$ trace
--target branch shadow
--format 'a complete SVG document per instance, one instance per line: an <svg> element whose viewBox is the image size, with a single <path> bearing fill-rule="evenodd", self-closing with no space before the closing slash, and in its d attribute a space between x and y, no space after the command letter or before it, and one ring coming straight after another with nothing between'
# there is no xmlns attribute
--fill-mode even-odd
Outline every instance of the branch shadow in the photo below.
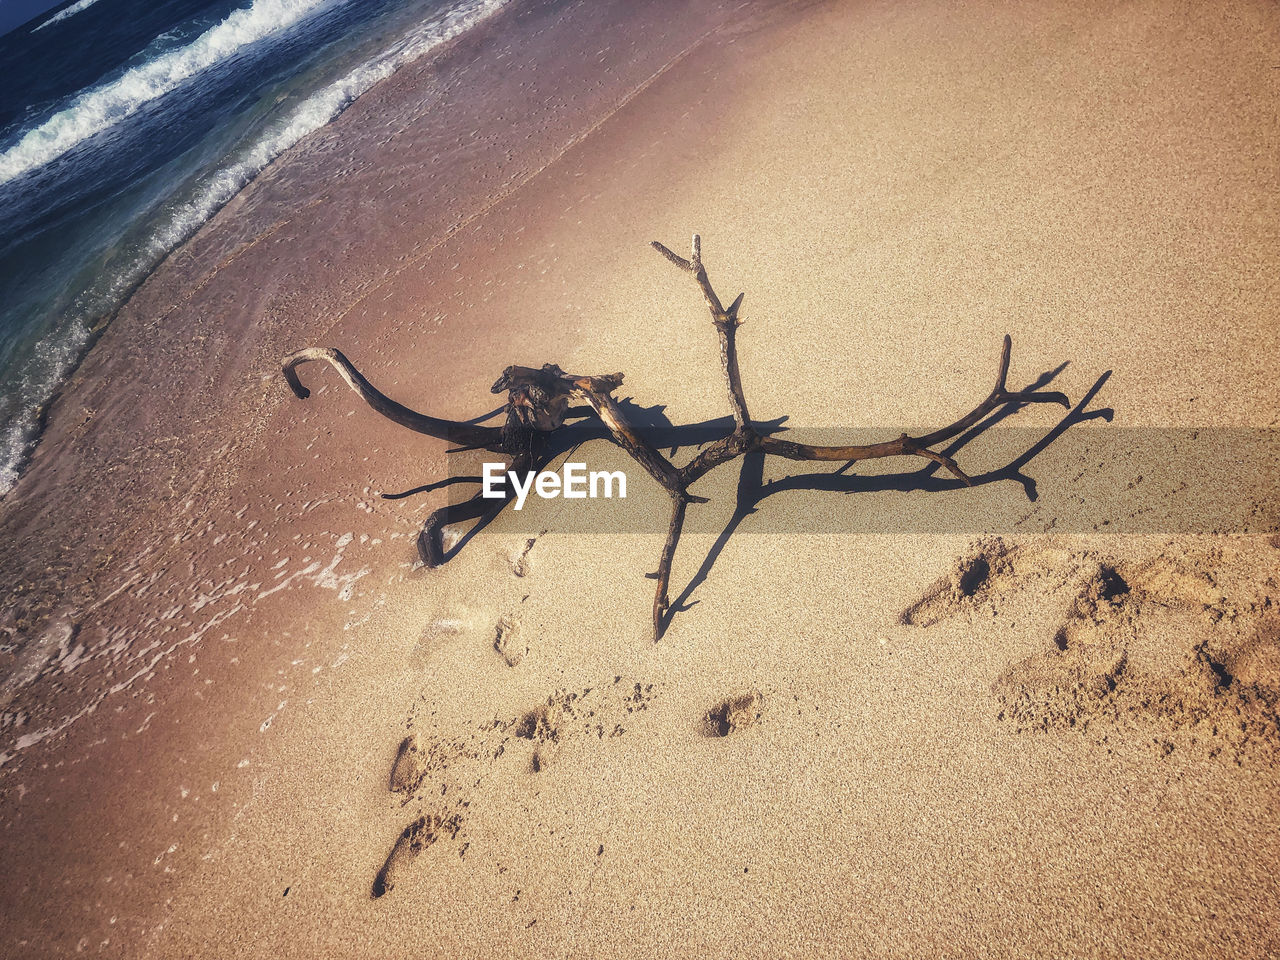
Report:
<svg viewBox="0 0 1280 960"><path fill-rule="evenodd" d="M481 483L484 478L474 475L455 476L425 484L397 493L381 493L379 498L387 500L398 500L465 482Z"/></svg>
<svg viewBox="0 0 1280 960"><path fill-rule="evenodd" d="M432 514L419 537L433 535L427 531L429 526L434 525L435 530L441 533L448 526L471 519L477 519L476 523L466 530L455 542L452 546L441 551L441 565L448 563L479 533L499 515L509 501L509 497L501 500L485 500L478 494L469 500L444 507Z"/></svg>
<svg viewBox="0 0 1280 960"><path fill-rule="evenodd" d="M852 463L846 463L833 471L796 474L766 483L763 478L765 455L757 452L743 456L739 476L735 511L711 547L694 575L671 605L660 627L664 633L676 615L692 608L697 602L690 599L696 590L705 582L724 549L747 517L757 512L764 500L777 494L800 490L825 491L848 494L875 491L955 491L968 486L957 478L938 476L940 465L931 461L918 470L867 476L849 473ZM1088 407L1113 374L1109 370L1102 374L1076 405L1042 437L1006 465L971 478L974 487L1006 480L1018 481L1030 502L1037 499L1035 479L1022 472L1026 466L1073 426L1091 420L1113 421L1114 412L1110 407L1089 411ZM944 450L950 457L1025 405L1011 404L981 421L952 441ZM1066 367L1066 363L1042 374L1021 392L1038 390L1054 380Z"/></svg>

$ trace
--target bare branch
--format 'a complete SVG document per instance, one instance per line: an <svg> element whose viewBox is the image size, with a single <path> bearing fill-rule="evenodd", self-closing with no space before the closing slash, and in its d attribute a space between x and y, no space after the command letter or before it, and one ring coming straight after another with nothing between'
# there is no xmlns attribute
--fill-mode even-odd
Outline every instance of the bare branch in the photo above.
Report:
<svg viewBox="0 0 1280 960"><path fill-rule="evenodd" d="M957 437L1002 407L1036 403L1058 403L1069 408L1067 396L1055 391L1009 391L1007 387L1012 338L1005 336L994 385L988 396L955 422L916 438L906 434L873 445L813 446L759 433L750 419L739 372L736 338L743 293L726 310L711 284L702 262L701 237L693 235L689 260L679 256L656 240L651 245L677 268L692 274L710 313L719 338L722 371L735 429L704 447L685 467L677 468L629 422L612 394L624 381L621 373L593 377L569 375L552 363L539 368L508 366L492 387L494 393L507 393L506 423L500 428L437 419L414 412L381 394L334 348L309 348L290 355L283 362L283 374L296 395L304 400L310 395L294 371L298 365L315 360L327 361L375 411L413 430L458 444L464 449L486 449L513 457L510 469L518 473L540 468L546 462L547 438L572 417L597 415L616 443L668 492L672 503L671 519L657 571L652 613L653 639L658 641L670 621L669 581L689 503L708 502L688 492L688 487L712 469L748 453L760 452L798 461L852 462L898 456L920 457L944 467L967 486L974 483L953 458L933 448ZM435 511L424 524L418 540L419 552L428 568L438 566L448 558L442 539L447 524L496 514L506 502L479 497ZM504 486L507 498L513 495L509 485Z"/></svg>
<svg viewBox="0 0 1280 960"><path fill-rule="evenodd" d="M717 466L730 461L741 455L761 448L762 438L752 430L744 431L736 430L730 435L708 445L692 460L680 470L681 479L686 487ZM806 459L803 457L795 457L791 459Z"/></svg>
<svg viewBox="0 0 1280 960"><path fill-rule="evenodd" d="M662 636L669 607L668 589L671 570L675 552L681 533L688 501L684 497L676 496L673 500L672 515L667 536L656 575L657 583L652 611L653 641L657 642Z"/></svg>
<svg viewBox="0 0 1280 960"><path fill-rule="evenodd" d="M588 384L575 388L573 395L575 399L581 399L591 406L611 433L618 444L642 466L671 494L682 492L683 488L678 471L662 454L640 435L626 419L616 402L609 393L592 389Z"/></svg>
<svg viewBox="0 0 1280 960"><path fill-rule="evenodd" d="M740 324L738 313L744 294L740 294L727 312L711 285L701 260L701 243L699 234L694 234L692 240L692 258L688 261L680 258L659 242L653 241L651 245L678 267L693 273L697 284L704 298L719 336L722 368L724 374L730 406L738 429L744 431L750 429L750 419L741 382L736 350L736 329Z"/></svg>
<svg viewBox="0 0 1280 960"><path fill-rule="evenodd" d="M693 269L692 265L689 261L682 258L658 241L652 241L650 245L677 267L683 270L690 271Z"/></svg>
<svg viewBox="0 0 1280 960"><path fill-rule="evenodd" d="M313 347L300 350L286 357L282 362L283 373L295 395L305 401L311 393L301 382L295 368L307 362L326 361L335 368L347 384L377 412L389 419L416 432L454 443L492 450L502 450L503 431L497 428L440 419L421 414L392 400L373 387L339 350L325 347Z"/></svg>
<svg viewBox="0 0 1280 960"><path fill-rule="evenodd" d="M447 558L443 540L445 528L450 524L483 517L487 513L495 516L515 494L508 480L504 482L502 499L488 498L479 493L459 504L449 504L434 511L423 524L417 539L418 553L425 566L430 570L443 565ZM508 470L519 474L527 472L531 467L531 458L525 455L515 457Z"/></svg>
<svg viewBox="0 0 1280 960"><path fill-rule="evenodd" d="M844 462L865 460L902 455L924 456L943 465L966 483L971 482L950 459L927 449L952 439L979 422L999 407L1009 404L1056 403L1070 409L1069 399L1061 392L1008 392L1005 387L1011 351L1011 337L1005 335L995 386L990 394L969 413L949 425L919 437L902 436L894 440L870 445L832 446L814 446L798 444L772 437L761 438L761 450L790 459Z"/></svg>

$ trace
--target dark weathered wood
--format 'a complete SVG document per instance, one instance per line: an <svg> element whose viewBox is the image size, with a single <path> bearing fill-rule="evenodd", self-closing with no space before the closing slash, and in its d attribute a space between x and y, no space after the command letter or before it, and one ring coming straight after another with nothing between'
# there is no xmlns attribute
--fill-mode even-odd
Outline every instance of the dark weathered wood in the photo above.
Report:
<svg viewBox="0 0 1280 960"><path fill-rule="evenodd" d="M487 514L496 515L514 495L509 483L505 483L503 489L504 496L500 499L486 498L479 493L460 504L451 504L434 511L423 524L417 539L417 549L423 564L429 569L441 566L449 557L443 543L444 528L449 524L480 518ZM533 458L527 454L521 454L513 459L508 469L520 473L529 471Z"/></svg>
<svg viewBox="0 0 1280 960"><path fill-rule="evenodd" d="M987 397L966 414L949 425L917 437L906 435L870 445L818 446L797 443L757 431L750 418L739 371L736 340L742 294L726 309L712 286L702 262L700 236L693 235L691 258L684 259L656 240L651 245L676 267L692 275L703 297L719 339L722 371L734 426L730 433L705 446L687 465L677 468L629 422L612 394L624 381L621 373L595 377L570 375L552 363L539 368L508 366L490 389L507 395L505 426L499 428L434 418L410 410L377 391L338 350L330 348L306 348L284 359L283 374L296 395L304 400L310 395L295 373L297 365L314 360L327 360L374 410L411 429L471 449L484 449L511 457L510 469L520 473L544 468L548 437L572 418L590 415L598 419L613 439L667 491L672 501L672 514L658 569L652 616L653 639L658 641L670 621L669 580L688 505L708 501L689 492L689 487L710 470L753 451L799 461L853 462L899 456L921 457L939 464L969 486L973 482L952 457L931 448L959 436L1001 407L1034 403L1071 404L1062 392L1007 390L1012 338L1005 336L995 384ZM443 546L443 529L449 523L496 513L507 502L478 497L435 511L424 524L417 546L426 566L436 567L448 558Z"/></svg>
<svg viewBox="0 0 1280 960"><path fill-rule="evenodd" d="M671 570L675 551L681 534L689 499L681 495L673 495L673 507L668 533L655 577L658 583L653 603L652 616L653 638L655 642L660 638L665 628L669 606L668 590Z"/></svg>
<svg viewBox="0 0 1280 960"><path fill-rule="evenodd" d="M656 240L651 245L668 260L685 271L692 273L711 315L720 340L722 368L726 383L730 406L738 429L745 429L751 424L739 372L736 348L736 330L740 323L738 313L745 294L740 294L726 311L711 285L701 259L700 235L694 234L692 240L692 258L686 261Z"/></svg>
<svg viewBox="0 0 1280 960"><path fill-rule="evenodd" d="M497 451L501 449L502 433L501 429L440 419L418 413L392 400L373 387L339 350L332 348L311 347L294 352L282 361L282 372L296 397L306 400L311 392L301 383L295 368L307 362L325 361L334 367L348 385L376 411L394 422L420 433L451 442Z"/></svg>
<svg viewBox="0 0 1280 960"><path fill-rule="evenodd" d="M617 443L655 479L669 491L682 489L678 470L629 423L614 399L608 392L599 391L591 387L577 388L575 395L585 401L608 429Z"/></svg>

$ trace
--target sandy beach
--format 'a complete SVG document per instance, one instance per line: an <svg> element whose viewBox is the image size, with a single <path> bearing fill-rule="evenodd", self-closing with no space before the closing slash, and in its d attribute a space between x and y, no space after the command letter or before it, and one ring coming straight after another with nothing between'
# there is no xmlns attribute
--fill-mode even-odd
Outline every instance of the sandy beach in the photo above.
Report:
<svg viewBox="0 0 1280 960"><path fill-rule="evenodd" d="M516 0L436 55L405 67L273 163L133 294L55 402L32 463L0 506L0 955L137 957L1274 957L1280 954L1280 551L1275 430L1280 421L1280 13L1273 4L1063 4ZM745 457L700 479L671 575L675 612L659 643L651 638L652 579L666 530L665 495L616 445L592 440L573 458L629 476L626 501L536 501L502 512L438 569L423 569L415 545L420 526L456 489L410 493L474 462L378 416L321 363L299 369L312 397L296 399L280 374L280 358L302 346L336 346L382 391L419 412L468 421L504 404L489 387L509 363L626 377L616 396L657 425L731 424L715 331L695 283L648 247L656 239L685 256L696 232L711 281L726 302L745 291L737 346L751 417L813 444L945 425L990 391L1004 334L1013 336L1009 386L1064 391L1072 404L1021 407L953 454L982 483L966 489L918 458L840 466Z"/></svg>

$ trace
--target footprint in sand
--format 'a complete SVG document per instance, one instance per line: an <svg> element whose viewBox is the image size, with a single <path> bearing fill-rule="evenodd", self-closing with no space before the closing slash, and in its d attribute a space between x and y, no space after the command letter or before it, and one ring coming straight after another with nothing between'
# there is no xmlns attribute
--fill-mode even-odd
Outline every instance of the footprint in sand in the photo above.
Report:
<svg viewBox="0 0 1280 960"><path fill-rule="evenodd" d="M724 700L714 705L703 714L698 725L698 732L707 737L714 738L723 738L751 727L760 720L763 708L763 698L757 691L747 693Z"/></svg>
<svg viewBox="0 0 1280 960"><path fill-rule="evenodd" d="M575 740L600 740L622 736L627 732L628 715L644 711L655 695L653 684L634 683L629 690L618 675L610 685L602 688L585 688L581 694L574 691L559 691L518 718L513 729L515 736L533 744L530 766L533 773L543 772L564 743Z"/></svg>
<svg viewBox="0 0 1280 960"><path fill-rule="evenodd" d="M496 625L493 645L494 649L510 667L517 667L529 652L527 642L522 638L519 621L513 617L507 616L499 619Z"/></svg>
<svg viewBox="0 0 1280 960"><path fill-rule="evenodd" d="M948 573L930 586L922 598L903 611L899 618L901 625L928 627L958 614L984 607L990 608L997 599L1013 590L1023 587L1031 580L1047 577L1059 577L1064 567L1070 567L1072 559L1068 551L1047 547L1035 549L1012 548L1001 539L993 537L978 540L967 554L957 559Z"/></svg>
<svg viewBox="0 0 1280 960"><path fill-rule="evenodd" d="M435 816L422 816L406 827L394 845L392 850L376 877L372 889L372 898L380 898L395 886L395 877L417 858L419 854L441 838L454 839L461 828L462 820L456 813L446 818Z"/></svg>
<svg viewBox="0 0 1280 960"><path fill-rule="evenodd" d="M517 737L532 742L534 746L530 762L530 768L533 773L542 773L560 741L565 703L558 696L526 713L517 721L514 732Z"/></svg>
<svg viewBox="0 0 1280 960"><path fill-rule="evenodd" d="M469 625L469 613L464 609L456 609L449 614L435 617L427 624L415 645L411 654L411 659L415 664L424 665L442 644L466 631Z"/></svg>
<svg viewBox="0 0 1280 960"><path fill-rule="evenodd" d="M538 537L528 537L522 547L515 550L510 554L509 558L513 575L522 578L528 576L532 570L530 554L537 541ZM548 531L544 529L537 536L541 536Z"/></svg>
<svg viewBox="0 0 1280 960"><path fill-rule="evenodd" d="M1174 548L1145 560L1114 560L1086 550L1011 548L998 541L984 541L902 615L902 622L926 627L946 618L979 610L998 616L1001 598L1043 576L1068 596L1063 617L1043 651L1008 667L991 686L999 705L997 717L1021 732L1071 729L1102 745L1121 728L1133 731L1167 755L1180 748L1203 747L1212 757L1223 753L1240 763L1246 755L1273 754L1280 745L1280 613L1280 554L1266 544L1248 543L1197 551Z"/></svg>
<svg viewBox="0 0 1280 960"><path fill-rule="evenodd" d="M605 739L624 735L636 714L645 711L658 693L653 683L627 682L622 676L614 676L612 681L579 690L557 690L543 701L509 719L497 718L478 725L458 736L444 736L425 731L412 731L399 745L387 780L390 791L401 796L403 806L416 805L417 815L395 841L373 883L371 894L376 899L391 891L405 871L424 851L444 840L458 847L458 856L466 856L465 823L489 776L502 764L523 763L531 775L542 775L551 763L559 762L562 754Z"/></svg>

